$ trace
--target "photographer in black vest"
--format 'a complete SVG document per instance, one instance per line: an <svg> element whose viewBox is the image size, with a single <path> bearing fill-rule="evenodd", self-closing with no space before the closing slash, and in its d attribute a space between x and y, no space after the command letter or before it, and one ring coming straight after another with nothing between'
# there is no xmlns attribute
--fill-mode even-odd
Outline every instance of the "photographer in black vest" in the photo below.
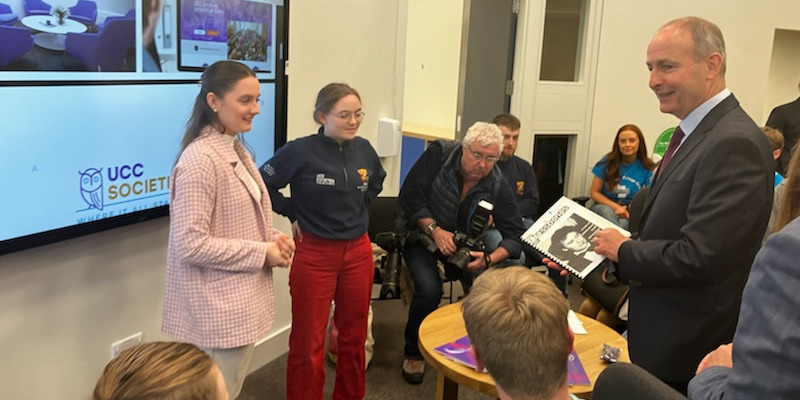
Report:
<svg viewBox="0 0 800 400"><path fill-rule="evenodd" d="M469 251L469 258L461 275L462 282L468 288L473 273L511 257L517 258L522 248L519 238L524 230L519 210L513 193L503 179L503 175L496 166L503 144L503 134L495 124L478 122L469 128L463 142L441 140L431 143L409 172L400 191L399 202L408 221L409 229L417 231L422 240L409 240L404 251L405 261L414 284L414 294L410 305L408 321L405 330L403 377L409 383L422 383L425 363L418 347L418 330L423 319L438 307L442 294L442 282L437 267L437 255L450 258L463 245L453 240L463 233L469 237L487 203L492 204L491 219L504 238L492 253L485 253L476 247Z"/></svg>

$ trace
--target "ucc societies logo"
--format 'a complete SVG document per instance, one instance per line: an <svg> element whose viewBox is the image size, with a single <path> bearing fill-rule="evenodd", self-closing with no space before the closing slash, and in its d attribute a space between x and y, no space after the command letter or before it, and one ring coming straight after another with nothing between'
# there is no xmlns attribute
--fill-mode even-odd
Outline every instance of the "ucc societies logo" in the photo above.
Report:
<svg viewBox="0 0 800 400"><path fill-rule="evenodd" d="M93 168L89 168L82 172L79 171L80 175L80 193L84 200L90 208L94 208L99 210L103 210L104 203L103 196L103 178L100 170Z"/></svg>
<svg viewBox="0 0 800 400"><path fill-rule="evenodd" d="M141 162L131 165L123 165L111 167L99 168L91 167L79 172L80 186L80 195L88 207L82 211L94 210L102 211L108 207L137 200L142 200L153 197L167 194L169 189L169 176L150 178L145 178L145 167ZM130 209L124 208L99 216L101 218L140 210L165 204L165 200L159 202L140 204Z"/></svg>

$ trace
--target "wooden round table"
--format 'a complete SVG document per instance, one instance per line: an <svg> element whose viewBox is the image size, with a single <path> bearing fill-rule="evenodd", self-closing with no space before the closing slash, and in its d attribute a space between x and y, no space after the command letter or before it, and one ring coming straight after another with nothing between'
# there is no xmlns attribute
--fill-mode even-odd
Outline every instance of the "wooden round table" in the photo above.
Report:
<svg viewBox="0 0 800 400"><path fill-rule="evenodd" d="M496 397L497 393L493 379L488 374L475 371L471 368L445 358L434 350L434 348L467 335L461 311L461 303L455 303L441 307L426 317L420 326L419 337L419 347L426 361L438 371L436 400L456 400L459 385ZM603 343L622 348L620 362L631 362L627 353L627 341L617 332L596 320L580 314L576 314L589 334L575 334L574 347L591 382L591 386L569 386L569 391L577 396L589 398L597 378L607 364L599 358Z"/></svg>

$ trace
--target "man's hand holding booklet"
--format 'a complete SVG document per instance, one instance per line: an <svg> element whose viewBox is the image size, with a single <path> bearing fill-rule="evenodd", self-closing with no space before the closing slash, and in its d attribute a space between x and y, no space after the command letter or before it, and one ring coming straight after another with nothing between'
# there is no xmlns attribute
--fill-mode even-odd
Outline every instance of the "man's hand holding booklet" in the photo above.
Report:
<svg viewBox="0 0 800 400"><path fill-rule="evenodd" d="M619 227L585 207L563 196L555 203L528 229L521 235L521 240L547 256L551 260L582 279L601 263L606 257L596 253L594 249L593 239L598 231L608 228L614 228L627 238L631 233Z"/></svg>

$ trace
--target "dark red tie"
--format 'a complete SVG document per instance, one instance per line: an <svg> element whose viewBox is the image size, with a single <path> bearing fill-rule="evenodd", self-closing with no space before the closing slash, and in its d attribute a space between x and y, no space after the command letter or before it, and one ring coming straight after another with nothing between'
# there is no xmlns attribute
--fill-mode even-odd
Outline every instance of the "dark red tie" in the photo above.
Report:
<svg viewBox="0 0 800 400"><path fill-rule="evenodd" d="M660 176L661 171L663 171L666 167L676 151L685 135L679 125L673 133L669 143L668 147L662 160L656 177Z"/></svg>

